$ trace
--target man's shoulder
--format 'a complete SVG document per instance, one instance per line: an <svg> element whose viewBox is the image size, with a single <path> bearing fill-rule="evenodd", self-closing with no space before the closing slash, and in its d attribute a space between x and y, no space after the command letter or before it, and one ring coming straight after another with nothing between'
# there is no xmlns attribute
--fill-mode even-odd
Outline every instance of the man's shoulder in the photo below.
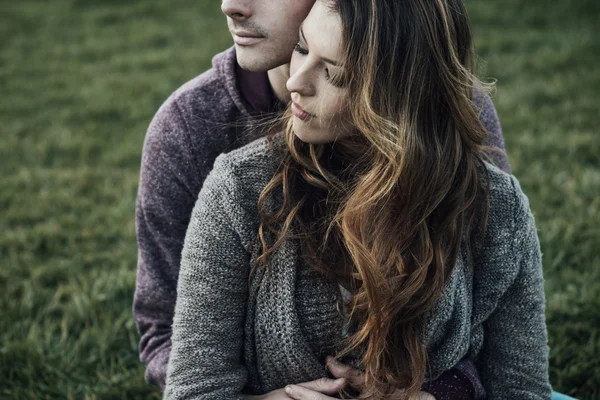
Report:
<svg viewBox="0 0 600 400"><path fill-rule="evenodd" d="M189 81L173 92L160 107L153 117L145 137L144 154L159 155L163 158L168 157L180 165L198 165L202 180L210 170L216 156L230 149L235 137L236 123L244 119L247 113L236 85L235 68L237 62L233 47L213 57L212 68Z"/></svg>
<svg viewBox="0 0 600 400"><path fill-rule="evenodd" d="M236 55L233 47L213 56L211 68L185 83L173 92L162 105L157 114L160 114L162 110L176 108L183 119L193 124L203 121L209 123L214 122L218 123L230 120L246 113L246 108L243 102L236 81L235 71Z"/></svg>

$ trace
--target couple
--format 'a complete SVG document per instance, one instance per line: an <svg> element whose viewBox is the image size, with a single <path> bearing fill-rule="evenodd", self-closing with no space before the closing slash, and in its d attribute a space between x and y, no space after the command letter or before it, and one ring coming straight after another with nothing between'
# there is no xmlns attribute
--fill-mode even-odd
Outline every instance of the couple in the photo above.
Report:
<svg viewBox="0 0 600 400"><path fill-rule="evenodd" d="M509 172L494 106L473 74L470 29L463 0L223 0L223 6L236 46L214 58L212 69L184 85L165 102L151 123L144 146L137 212L139 263L133 310L141 336L140 349L148 381L161 386L167 399L320 399L341 398L502 399L549 399L548 354L541 256L534 222L526 196Z"/></svg>

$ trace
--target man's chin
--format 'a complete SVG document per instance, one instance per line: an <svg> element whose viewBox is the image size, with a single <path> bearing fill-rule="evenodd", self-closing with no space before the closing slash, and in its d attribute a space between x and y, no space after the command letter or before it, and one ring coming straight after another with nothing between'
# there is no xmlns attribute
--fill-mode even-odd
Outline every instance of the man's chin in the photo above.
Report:
<svg viewBox="0 0 600 400"><path fill-rule="evenodd" d="M266 72L286 63L274 58L272 54L267 54L267 52L259 50L258 48L253 48L246 46L235 45L237 62L243 69L254 72Z"/></svg>

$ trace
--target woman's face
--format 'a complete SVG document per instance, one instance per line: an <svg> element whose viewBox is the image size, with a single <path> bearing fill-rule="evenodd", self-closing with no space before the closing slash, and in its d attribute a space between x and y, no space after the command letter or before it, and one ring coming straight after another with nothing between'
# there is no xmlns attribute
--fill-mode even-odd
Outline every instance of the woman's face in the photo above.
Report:
<svg viewBox="0 0 600 400"><path fill-rule="evenodd" d="M342 37L341 22L339 16L331 11L323 1L319 0L315 4L300 28L300 39L293 54L290 65L290 77L287 83L287 87L291 94L293 118L293 129L296 136L304 142L317 144L331 142L349 135L351 131L347 116L347 107L348 89L342 86L340 80L343 70L339 64L342 57Z"/></svg>

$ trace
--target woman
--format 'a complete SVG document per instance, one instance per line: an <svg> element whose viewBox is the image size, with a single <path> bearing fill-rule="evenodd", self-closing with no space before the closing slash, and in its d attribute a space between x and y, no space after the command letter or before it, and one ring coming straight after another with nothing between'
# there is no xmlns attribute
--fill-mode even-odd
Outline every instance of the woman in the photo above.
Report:
<svg viewBox="0 0 600 400"><path fill-rule="evenodd" d="M240 399L264 394L264 398L286 398L282 391L287 384L292 398L331 398L343 387L364 398L417 398L421 386L466 359L475 361L489 398L549 399L547 334L545 325L543 281L538 240L532 214L516 179L482 160L485 134L472 101L474 84L469 23L461 0L319 0L301 27L300 40L292 57L288 87L293 97L283 131L219 157L201 192L190 222L183 251L165 398ZM327 391L308 385L291 385L327 376L326 365L334 376L352 372ZM328 356L350 365L339 367Z"/></svg>

